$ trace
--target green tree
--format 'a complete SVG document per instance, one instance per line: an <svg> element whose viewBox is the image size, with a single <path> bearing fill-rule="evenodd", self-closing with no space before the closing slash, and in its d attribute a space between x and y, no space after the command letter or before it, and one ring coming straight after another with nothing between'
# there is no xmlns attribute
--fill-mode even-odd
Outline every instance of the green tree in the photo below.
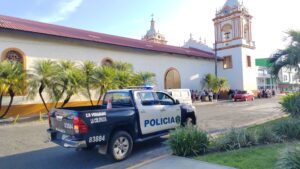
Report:
<svg viewBox="0 0 300 169"><path fill-rule="evenodd" d="M1 85L0 83L1 89L1 98L2 100L3 96L8 94L10 96L10 100L8 105L6 109L2 115L1 114L0 119L5 117L8 113L12 105L15 95L22 94L23 94L26 88L25 74L23 70L22 64L12 61L5 61L0 63L0 79Z"/></svg>
<svg viewBox="0 0 300 169"><path fill-rule="evenodd" d="M56 62L49 60L39 60L34 63L34 66L32 70L28 71L29 89L29 93L28 97L29 99L33 99L36 95L38 91L39 97L40 97L47 112L49 112L49 109L44 98L43 94L46 88L50 89L52 87L52 83L55 78L59 78L57 76L57 70L58 66L56 63Z"/></svg>
<svg viewBox="0 0 300 169"><path fill-rule="evenodd" d="M206 74L203 80L203 84L204 88L208 88L206 89L211 90L214 88L215 83L215 79L216 77L215 76L211 74L207 74L207 76Z"/></svg>
<svg viewBox="0 0 300 169"><path fill-rule="evenodd" d="M288 37L287 39L289 42L288 46L284 49L283 50L279 50L274 54L270 60L270 62L272 66L272 74L276 77L278 78L278 75L281 69L286 68L293 69L297 70L298 74L298 78L300 78L300 32L298 31L292 30L287 32Z"/></svg>
<svg viewBox="0 0 300 169"><path fill-rule="evenodd" d="M116 62L112 64L111 67L112 68L115 70L115 78L118 88L125 88L132 85L131 77L134 75L133 67L132 64L131 64L124 62Z"/></svg>
<svg viewBox="0 0 300 169"><path fill-rule="evenodd" d="M91 90L94 89L95 86L92 82L92 78L95 72L96 68L96 64L94 62L90 61L86 61L81 65L81 69L83 73L83 85L84 91L82 93L89 99L92 106L94 105L92 99Z"/></svg>
<svg viewBox="0 0 300 169"><path fill-rule="evenodd" d="M116 89L119 87L118 84L118 80L116 77L116 71L113 67L107 66L104 66L96 68L94 76L92 78L92 83L96 85L96 86L99 90L99 95L98 99L97 104L100 104L101 99L104 93L110 89Z"/></svg>
<svg viewBox="0 0 300 169"><path fill-rule="evenodd" d="M216 93L222 91L220 90L225 90L229 88L229 85L227 79L222 77L218 78L211 74L208 74L204 77L203 81L205 89L206 87L209 90L211 90Z"/></svg>
<svg viewBox="0 0 300 169"><path fill-rule="evenodd" d="M82 72L75 63L76 62L68 61L64 61L60 63L62 74L60 74L61 78L60 76L63 85L61 94L65 94L65 97L62 105L60 106L63 107L70 101L71 97L79 92L83 85L84 81L83 74Z"/></svg>
<svg viewBox="0 0 300 169"><path fill-rule="evenodd" d="M229 85L227 79L222 77L218 78L215 78L214 87L213 86L213 91L216 92L216 93L222 91L220 90L225 90L229 89Z"/></svg>
<svg viewBox="0 0 300 169"><path fill-rule="evenodd" d="M151 72L141 72L133 74L132 78L131 79L132 85L135 86L141 86L147 84L154 84L156 83L155 78L155 74Z"/></svg>

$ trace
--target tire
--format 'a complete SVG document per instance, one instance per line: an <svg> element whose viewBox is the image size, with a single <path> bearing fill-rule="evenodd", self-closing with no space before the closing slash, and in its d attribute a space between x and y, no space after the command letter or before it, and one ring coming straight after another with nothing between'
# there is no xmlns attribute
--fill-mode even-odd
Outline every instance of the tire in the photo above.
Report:
<svg viewBox="0 0 300 169"><path fill-rule="evenodd" d="M116 161L120 161L124 160L129 157L132 151L133 146L133 142L132 138L130 134L124 131L119 131L115 133L110 140L109 145L109 153L112 159Z"/></svg>
<svg viewBox="0 0 300 169"><path fill-rule="evenodd" d="M184 126L191 126L195 125L195 120L191 117L187 117L184 123Z"/></svg>

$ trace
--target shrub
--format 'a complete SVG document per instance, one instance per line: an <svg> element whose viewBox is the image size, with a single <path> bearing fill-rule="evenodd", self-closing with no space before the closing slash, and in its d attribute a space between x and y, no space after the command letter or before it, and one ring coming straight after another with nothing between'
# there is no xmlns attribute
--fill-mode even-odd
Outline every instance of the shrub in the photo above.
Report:
<svg viewBox="0 0 300 169"><path fill-rule="evenodd" d="M218 138L217 137L216 144L217 148L222 151L226 151L230 150L239 149L245 147L249 147L254 145L257 144L257 140L256 136L254 132L250 132L245 129L239 129L233 128L222 136Z"/></svg>
<svg viewBox="0 0 300 169"><path fill-rule="evenodd" d="M289 114L294 117L300 117L300 93L295 93L297 94L290 94L282 98L282 101L280 103L282 107L283 111L287 112Z"/></svg>
<svg viewBox="0 0 300 169"><path fill-rule="evenodd" d="M257 138L258 136L257 140L259 144L267 144L278 143L283 142L283 141L280 136L277 136L274 132L271 127L263 127L262 129L257 132Z"/></svg>
<svg viewBox="0 0 300 169"><path fill-rule="evenodd" d="M193 126L186 126L188 127L178 128L170 133L170 137L169 138L166 142L166 144L170 146L174 155L183 156L193 156L205 153L209 142L208 134L199 129Z"/></svg>
<svg viewBox="0 0 300 169"><path fill-rule="evenodd" d="M300 167L300 148L298 147L290 147L282 152L277 163L276 164L276 168L279 169L299 169Z"/></svg>
<svg viewBox="0 0 300 169"><path fill-rule="evenodd" d="M278 123L273 127L273 131L279 136L284 139L288 140L295 139L300 139L300 119L296 119L290 118L290 119L283 121L282 121Z"/></svg>

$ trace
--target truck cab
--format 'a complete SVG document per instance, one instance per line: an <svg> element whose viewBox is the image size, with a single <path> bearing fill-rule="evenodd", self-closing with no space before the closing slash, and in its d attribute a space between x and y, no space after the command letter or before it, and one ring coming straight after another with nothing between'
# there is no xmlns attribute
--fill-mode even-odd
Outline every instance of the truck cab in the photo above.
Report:
<svg viewBox="0 0 300 169"><path fill-rule="evenodd" d="M195 113L183 109L179 102L166 93L152 90L141 90L127 89L125 90L112 90L107 92L104 97L102 105L96 106L72 107L57 109L52 109L49 113L49 127L48 131L53 142L67 148L82 148L89 149L94 147L98 148L100 153L105 154L109 154L114 160L118 161L126 159L131 153L134 143L140 142L165 135L171 130L182 125L186 124L188 119L193 119L193 123L196 123Z"/></svg>

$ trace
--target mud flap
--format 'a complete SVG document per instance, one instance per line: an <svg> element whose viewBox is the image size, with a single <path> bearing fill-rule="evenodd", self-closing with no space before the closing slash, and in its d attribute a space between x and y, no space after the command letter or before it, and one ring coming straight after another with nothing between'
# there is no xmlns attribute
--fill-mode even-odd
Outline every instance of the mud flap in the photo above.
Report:
<svg viewBox="0 0 300 169"><path fill-rule="evenodd" d="M104 155L106 155L107 154L108 144L104 144L106 145L100 145L98 148L98 153Z"/></svg>

